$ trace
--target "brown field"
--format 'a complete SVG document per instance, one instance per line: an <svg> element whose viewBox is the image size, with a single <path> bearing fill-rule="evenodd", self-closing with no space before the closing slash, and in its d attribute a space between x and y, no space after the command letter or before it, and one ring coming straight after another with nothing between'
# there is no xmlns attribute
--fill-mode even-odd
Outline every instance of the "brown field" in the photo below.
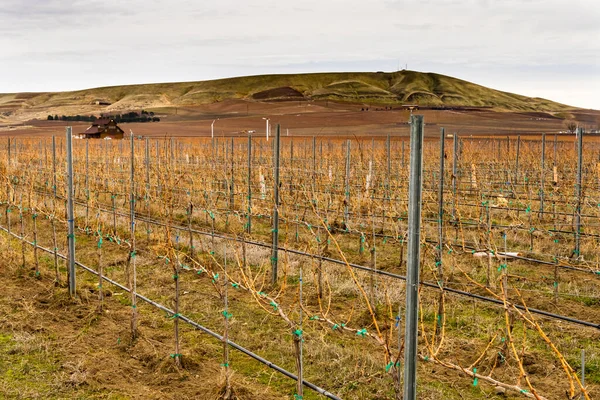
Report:
<svg viewBox="0 0 600 400"><path fill-rule="evenodd" d="M384 106L369 106L369 111L359 111L367 105L322 101L308 102L304 101L268 102L258 102L242 100L228 100L218 103L185 107L147 108L161 118L161 123L129 123L120 125L128 134L131 129L136 135L155 137L209 137L212 120L219 119L215 124L215 136L245 136L245 132L253 130L259 134L265 131L265 118L269 118L273 127L277 124L281 125L283 135L297 136L349 136L364 137L392 135L397 136L408 136L408 120L410 112L402 109L384 110ZM552 134L567 130L565 120L574 120L588 130L600 128L600 111L575 109L562 113L532 112L498 111L483 109L479 111L444 110L421 110L414 112L424 115L427 126L425 135L436 135L439 128L444 127L448 133L456 132L462 135L498 135L502 136ZM0 136L29 136L64 135L64 127L72 124L74 133L83 132L89 124L74 122L31 120L16 123L0 125Z"/></svg>

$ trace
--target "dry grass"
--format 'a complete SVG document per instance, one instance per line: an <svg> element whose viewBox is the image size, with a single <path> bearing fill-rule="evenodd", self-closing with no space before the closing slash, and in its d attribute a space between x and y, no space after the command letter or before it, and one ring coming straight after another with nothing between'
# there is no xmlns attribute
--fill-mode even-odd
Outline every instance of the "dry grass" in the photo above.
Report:
<svg viewBox="0 0 600 400"><path fill-rule="evenodd" d="M385 366L399 354L397 337L403 326L394 320L404 298L404 283L328 262L322 264L323 296L319 298L319 264L313 259L281 252L278 284L270 284L270 249L247 245L244 262L241 246L205 235L194 234L195 257L189 256L186 207L193 200L196 210L191 220L195 228L209 232L212 228L230 235L244 231L244 157L236 151L234 183L239 195L234 212L227 211L229 166L224 147L217 150L222 164L214 168L209 165L211 147L186 149L203 155L203 164L170 161L168 142L155 143L161 158L151 165L151 192L139 184L138 211L166 223L170 228L154 226L149 236L143 221L138 221L136 259L138 291L221 334L224 330L224 310L231 314L228 333L231 339L290 371L295 371L294 331L300 322L299 271L303 272L302 330L306 379L346 398L392 398L394 379ZM79 303L70 302L63 288L52 287L52 258L42 258L41 279L36 279L28 268L35 263L30 247L25 248L26 264L20 268L21 245L14 240L7 255L7 277L18 277L9 287L8 308L26 287L29 301L18 302L22 314L57 319L54 329L64 328L66 349L56 352L61 360L57 381L59 390L85 391L104 387L127 395L133 384L132 376L144 376L144 396L170 396L174 384L188 396L216 396L223 389L222 345L179 323L183 369L178 369L169 355L175 353L174 319L145 305L139 305L139 339L129 341L130 298L123 290L106 290L106 313L97 316L97 279L86 273L79 274ZM563 359L549 344L556 346L570 365L577 369L578 347L588 350L588 381L591 397L598 391L598 331L557 322L532 317L511 309L507 325L503 308L447 294L445 302L444 335L438 333L439 290L421 289L421 355L433 362L420 364L421 398L494 398L499 382L527 389L523 372L546 398L556 398L569 389L569 380L562 371ZM499 188L496 175L511 167L482 158L482 145L466 142L462 162L468 167L479 159L476 191L465 173L461 178L460 227L446 223L446 244L442 258L448 286L503 300L502 280L509 282L508 300L591 321L600 319L595 302L600 294L596 277L588 272L560 271L560 304L553 304L553 266L513 260L507 263L507 277L501 267L502 259L474 258L463 242L480 249L503 250L499 224L514 224L506 233L510 249L543 258L553 256L593 270L597 244L593 238L583 240L581 251L588 263L578 264L567 256L572 243L567 235L549 236L555 220L534 218L531 211L539 208L539 199L530 193L537 188L534 151L522 154L521 165L530 178L510 204L515 210L491 208L488 227L485 202ZM391 181L395 201L374 200L384 192L386 182L382 164L371 179L376 192L365 192L369 142L353 151L350 232L343 232L344 152L335 141L325 156L315 161L320 171L316 180L307 168L284 171L281 243L314 254L321 253L402 275L406 255L400 256L406 228L405 173L396 161ZM84 205L77 206L77 259L96 269L98 261L98 228L103 232L102 263L106 276L121 282L127 282L129 220L119 215L113 228L112 195L119 212L128 210L127 158L118 144L105 144L91 149L96 172L105 179L91 181L89 219ZM10 215L13 232L20 232L18 209L23 194L25 232L30 240L32 232L31 207L50 219L38 218L38 242L45 246L52 242L51 219L56 218L60 249L66 248L62 203L51 213L51 199L12 181L15 198ZM232 351L233 387L239 398L264 391L275 398L294 395L294 384L242 355ZM36 182L39 190L49 190L53 178L36 141L19 150L19 157L42 169L34 174L13 165L3 168L22 182ZM427 170L424 237L437 238L434 164ZM252 239L267 242L271 236L270 221L271 203L255 199ZM422 280L436 282L435 244L423 241ZM85 200L84 164L77 162L77 197ZM468 374L474 368L498 383L474 385ZM572 200L565 189L556 196L557 209L566 213ZM562 186L572 185L568 161L560 163ZM224 309L225 250L227 254L228 308ZM268 167L269 154L266 146L254 155ZM306 166L313 161L297 149L297 163ZM118 381L108 384L114 371L126 371ZM297 238L292 221L305 221ZM584 213L596 213L592 200L584 205ZM144 169L136 171L138 182L145 182ZM23 325L12 322L16 332L26 330ZM359 252L361 234L365 236L363 254ZM435 146L428 147L428 157L435 157ZM11 322L5 319L0 326L11 330ZM507 398L518 398L520 393L508 391ZM64 188L63 176L58 177L59 192ZM377 258L372 260L370 251L375 245ZM174 275L178 275L179 291L175 289ZM458 373L454 366L471 369ZM81 363L75 355L87 354ZM318 226L329 225L331 234ZM532 236L531 225L541 234Z"/></svg>

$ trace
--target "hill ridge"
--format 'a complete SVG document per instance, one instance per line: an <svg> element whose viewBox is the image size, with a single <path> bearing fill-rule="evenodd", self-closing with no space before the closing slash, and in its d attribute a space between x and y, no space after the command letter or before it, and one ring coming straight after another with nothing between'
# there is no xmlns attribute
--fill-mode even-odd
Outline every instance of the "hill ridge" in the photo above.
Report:
<svg viewBox="0 0 600 400"><path fill-rule="evenodd" d="M317 73L256 75L200 81L120 85L61 92L32 92L0 94L0 119L10 119L30 117L39 118L49 115L66 113L86 115L92 113L126 111L143 108L174 107L208 104L228 100L266 101L305 100L330 100L354 103L397 105L409 103L430 106L492 107L500 111L534 111L557 112L575 108L538 97L530 97L493 89L464 80L436 73L403 70L395 72L321 72Z"/></svg>

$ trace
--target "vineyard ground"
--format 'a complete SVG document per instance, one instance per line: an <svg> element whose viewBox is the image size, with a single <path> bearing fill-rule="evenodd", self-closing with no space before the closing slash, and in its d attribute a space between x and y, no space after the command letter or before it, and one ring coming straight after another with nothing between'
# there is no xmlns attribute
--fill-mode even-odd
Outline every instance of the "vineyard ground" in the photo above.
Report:
<svg viewBox="0 0 600 400"><path fill-rule="evenodd" d="M139 328L140 338L131 344L127 321L129 317L128 308L123 306L123 293L108 291L103 314L98 314L90 276L83 275L79 301L71 301L65 287L56 287L51 278L51 261L41 279L32 278L29 271L11 262L10 255L4 254L0 260L0 284L3 288L0 305L0 399L168 399L217 398L220 389L218 353L220 346L218 342L200 338L191 331L188 337L186 356L184 369L176 369L168 355L171 350L171 327L167 328L162 315L150 308L141 308L142 322ZM235 375L234 386L240 398L278 399L285 397L271 386L264 385L240 373Z"/></svg>
<svg viewBox="0 0 600 400"><path fill-rule="evenodd" d="M111 230L111 217L108 204L115 187L96 198L99 216L90 220L91 232L81 224L86 219L81 201L76 211L77 260L95 269L100 252L105 276L125 284L129 253L136 255L138 292L174 310L174 280L180 283L180 313L221 334L225 317L218 286L226 274L241 284L243 290L230 289L230 338L289 371L294 371L293 334L275 311L284 309L291 320L298 320L298 303L305 307L303 326L305 379L346 399L385 399L393 397L393 375L388 372L374 333L377 323L392 344L401 328L394 328L394 314L404 297L404 282L378 276L373 290L373 275L359 270L353 283L348 266L324 262L326 313L316 297L316 260L280 251L281 273L276 287L268 284L270 252L267 246L248 247L248 265L240 266L240 245L197 232L194 241L199 253L189 257L192 266L206 267L201 274L192 269L173 270L175 254L190 254L184 226L188 215L184 204L179 204L169 220L181 226L172 231L167 224L146 229L143 219L139 221L134 254L118 240L98 241L93 232ZM130 344L131 300L125 291L107 287L106 311L97 315L97 277L78 269L78 300L69 300L65 287L53 285L53 258L40 254L40 279L33 278L33 248L0 234L0 248L7 249L0 257L0 281L6 292L0 303L0 392L11 398L216 398L223 378L222 344L184 325L177 317L140 303L139 339ZM503 307L445 293L445 335L438 359L471 369L476 366L480 375L524 388L524 373L547 399L563 398L566 384L561 366L547 342L521 319L509 322L519 311L504 312ZM588 269L561 271L559 280L552 276L554 267L523 260L500 261L474 257L470 248L463 248L450 238L456 234L448 223L445 242L454 248L441 256L450 287L488 297L501 293L501 277L508 283L507 296L513 302L592 322L599 321L598 302L597 251L599 240L593 236L584 236L580 248ZM598 330L542 317L535 317L575 371L579 371L579 351L587 351L586 380L590 398L597 398L600 380ZM420 399L523 398L518 391L500 396L494 386L430 361L419 363ZM573 248L566 235L545 233L544 229L527 230L527 226L548 227L548 221L535 220L536 200L524 210L524 204L515 204L520 211L489 210L488 219L495 223L519 222L506 235L509 248L530 246L533 253L564 255ZM18 229L17 209L24 212L22 235L48 248L52 241L50 223L64 212L48 212L48 180L45 195L20 185L22 175L5 191L19 194L1 217L0 225ZM366 238L362 255L359 251L359 236L340 232L341 207L327 212L332 222L331 240L339 243L339 253L332 243L323 254L338 258L344 254L353 262L370 265L369 247L377 242L377 269L404 275L398 238L404 227L385 239ZM294 398L294 383L233 350L230 361L239 398ZM462 240L479 248L501 248L501 230L486 228L482 221L486 200L481 207L460 207ZM206 233L210 230L209 215L216 233L231 235L243 233L244 215L219 212L215 218L209 210L219 210L226 198L220 192L221 203L206 204L189 217L190 225ZM424 346L434 339L439 295L437 288L421 289L420 357L428 357ZM294 245L293 223L280 227L280 242L286 249L295 246L315 254L324 246L312 231L301 230ZM252 239L268 243L273 229L264 211L253 220ZM435 283L434 245L423 242L422 280ZM178 320L181 326L181 351L185 368L175 369L173 328ZM113 214L115 238L127 237L129 224L125 214ZM362 296L357 286L374 291L374 316L361 306ZM138 205L138 210L160 217L164 203ZM59 250L65 251L67 234L64 223L58 223ZM299 211L282 207L282 219L290 222L299 217ZM303 300L298 301L299 267L304 271ZM584 213L595 215L597 201L586 201ZM352 219L370 210L355 202ZM436 237L435 226L429 224L422 229L429 239ZM17 153L29 162L37 147ZM127 206L126 189L119 196L119 211ZM178 187L171 175L169 180L158 181L162 187ZM594 233L594 220L586 220L584 233ZM229 272L223 269L224 250L229 253ZM299 202L302 196L289 193L283 200ZM558 303L552 297L553 281L560 291ZM260 294L277 299L274 310ZM241 276L247 271L255 279L252 285ZM303 396L307 400L319 398L308 389ZM348 330L331 327L349 320ZM44 210L46 218L39 218L30 210ZM557 225L566 226L572 222L566 215ZM423 215L431 221L436 214L430 210ZM358 335L357 330L370 330L367 337ZM175 249L165 254L165 242ZM514 343L513 356L506 343ZM37 175L40 188L45 176ZM486 270L491 289L486 290ZM311 318L320 315L332 321ZM26 260L21 266L21 249ZM35 225L38 236L31 237ZM588 192L586 199L596 198Z"/></svg>
<svg viewBox="0 0 600 400"><path fill-rule="evenodd" d="M113 292L105 300L105 313L97 314L93 283L90 277L80 290L80 299L76 303L70 300L65 287L54 287L51 277L51 266L48 262L46 277L38 280L32 277L29 270L16 265L3 256L0 279L4 294L0 300L0 361L4 366L0 378L0 391L5 399L169 399L218 398L220 369L219 362L220 343L190 331L186 333L184 369L175 370L171 359L165 355L172 351L172 329L159 312L148 307L141 307L140 338L134 344L130 343L128 328L129 309L123 305L123 293ZM239 399L290 399L289 382L239 355L234 355L234 387ZM508 397L493 395L494 389L472 387L471 380L439 367L424 365L420 370L425 399L475 399L484 398L499 399ZM319 398L307 392L306 399ZM251 334L243 339L253 339Z"/></svg>
<svg viewBox="0 0 600 400"><path fill-rule="evenodd" d="M222 372L219 362L222 344L189 328L184 328L183 349L184 369L177 370L168 354L173 351L172 320L159 311L142 304L140 308L140 338L134 343L130 342L129 322L130 312L128 294L108 287L104 313L97 315L97 278L80 270L78 277L79 300L74 302L69 299L66 288L53 285L52 258L42 255L42 274L40 279L33 278L31 269L19 266L19 243L14 239L9 245L12 250L2 255L0 279L4 294L0 302L0 361L7 366L0 376L0 391L8 398L76 398L123 399L218 398ZM307 355L311 371L329 371L327 357L336 357L336 367L343 365L347 381L334 383L344 386L342 398L368 398L388 399L389 390L378 388L377 382L370 382L377 357L370 359L369 352L376 353L378 348L361 339L345 336L326 344L313 336L306 344L312 349ZM448 329L452 336L443 352L462 365L468 365L490 333L488 325L498 318L498 308L448 297ZM251 348L262 348L261 355L275 362L282 362L280 351L260 343L266 338L285 347L290 340L272 335L286 328L276 319L265 317L261 310L244 300L243 294L232 292L231 310L239 319L241 325L232 324L232 336L238 341ZM517 399L522 397L510 394L497 395L495 387L485 384L474 387L472 378L430 363L421 363L419 367L420 386L425 399ZM234 384L240 399L283 399L293 397L293 383L234 351L231 362L234 367ZM529 374L535 376L536 386L546 392L555 392L557 368L546 364L549 350L537 345L528 349L525 365ZM191 296L184 303L202 304L200 315L189 315L198 321L219 314L221 300L212 293L208 279L187 279L183 290ZM164 289L172 284L167 270L157 273L152 260L141 257L138 275L145 284L139 290L167 305L171 305ZM558 343L561 348L583 346L580 329L562 324L549 324L550 335L561 338ZM355 298L345 281L335 281L336 275L331 269L328 273L339 298L347 297L347 304L336 302L335 313L347 314ZM124 261L123 254L106 250L107 272L118 278ZM435 296L423 295L423 321L427 324L434 322ZM592 399L599 380L597 367L587 365ZM78 240L80 250L95 243L81 234ZM585 339L588 345L599 338L595 333ZM305 399L320 398L307 390ZM4 248L9 246L3 233L0 239ZM506 369L508 375L516 373L513 366ZM514 336L524 334L517 325ZM94 252L87 254L79 253L88 260ZM471 331L481 331L475 339ZM324 376L322 384L332 383ZM218 318L209 323L218 326ZM347 364L338 362L340 358L347 360ZM360 354L359 359L353 359L353 354ZM475 266L467 260L464 265Z"/></svg>

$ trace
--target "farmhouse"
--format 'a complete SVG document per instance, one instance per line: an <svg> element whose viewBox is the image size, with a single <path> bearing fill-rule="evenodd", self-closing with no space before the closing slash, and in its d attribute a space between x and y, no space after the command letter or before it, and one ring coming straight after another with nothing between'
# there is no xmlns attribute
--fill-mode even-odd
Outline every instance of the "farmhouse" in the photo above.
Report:
<svg viewBox="0 0 600 400"><path fill-rule="evenodd" d="M121 128L117 126L116 122L112 119L103 118L97 120L82 134L83 138L88 139L104 139L108 138L113 139L123 139L124 132Z"/></svg>
<svg viewBox="0 0 600 400"><path fill-rule="evenodd" d="M401 106L403 109L407 109L411 111L412 112L414 110L419 110L419 105L415 104L404 104Z"/></svg>

